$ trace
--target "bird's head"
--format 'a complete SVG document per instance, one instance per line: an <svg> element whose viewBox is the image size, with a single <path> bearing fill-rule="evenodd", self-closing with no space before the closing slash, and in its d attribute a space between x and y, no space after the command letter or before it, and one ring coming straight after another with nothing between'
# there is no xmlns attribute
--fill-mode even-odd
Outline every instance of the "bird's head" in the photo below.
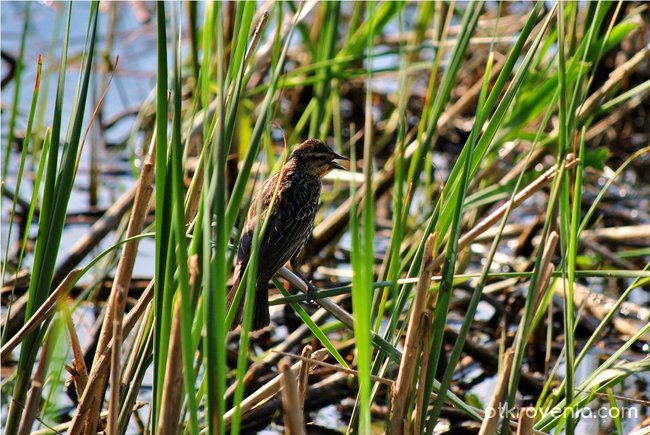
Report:
<svg viewBox="0 0 650 435"><path fill-rule="evenodd" d="M342 165L335 161L335 159L349 160L347 158L336 153L326 144L322 141L317 139L309 139L294 148L289 160L305 169L309 173L316 176L323 177L333 169L338 169L347 170Z"/></svg>

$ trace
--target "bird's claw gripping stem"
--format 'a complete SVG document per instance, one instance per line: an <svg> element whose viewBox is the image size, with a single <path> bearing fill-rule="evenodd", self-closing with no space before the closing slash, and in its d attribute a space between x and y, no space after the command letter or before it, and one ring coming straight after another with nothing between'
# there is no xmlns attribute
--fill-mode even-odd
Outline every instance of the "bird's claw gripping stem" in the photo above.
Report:
<svg viewBox="0 0 650 435"><path fill-rule="evenodd" d="M310 281L305 280L305 285L306 283L307 289L306 293L307 299L304 301L308 304L314 306L318 305L317 301L316 301L315 297L319 291L319 288L317 287Z"/></svg>

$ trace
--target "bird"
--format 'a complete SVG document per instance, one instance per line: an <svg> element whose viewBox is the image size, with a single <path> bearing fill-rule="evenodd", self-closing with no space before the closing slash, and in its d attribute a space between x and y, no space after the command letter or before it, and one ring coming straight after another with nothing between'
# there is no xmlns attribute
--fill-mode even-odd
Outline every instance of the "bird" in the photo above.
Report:
<svg viewBox="0 0 650 435"><path fill-rule="evenodd" d="M314 286L301 274L297 263L298 257L312 232L321 192L321 178L334 169L347 170L336 159L349 160L333 150L324 142L318 139L308 139L295 147L280 171L266 180L261 189L255 195L248 211L247 218L242 230L236 259L232 286L228 296L227 307L232 309L237 291L250 259L256 222L263 223L270 212L268 223L260 241L257 273L254 296L253 315L251 330L256 331L264 328L270 324L268 297L269 282L281 267L289 262L293 270L307 285L308 289L314 291ZM243 297L235 311L230 330L234 330L242 323Z"/></svg>

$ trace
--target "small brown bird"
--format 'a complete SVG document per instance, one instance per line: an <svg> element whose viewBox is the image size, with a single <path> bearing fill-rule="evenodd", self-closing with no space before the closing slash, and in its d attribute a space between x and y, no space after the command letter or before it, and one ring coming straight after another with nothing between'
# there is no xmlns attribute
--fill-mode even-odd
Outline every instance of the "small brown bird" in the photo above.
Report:
<svg viewBox="0 0 650 435"><path fill-rule="evenodd" d="M279 184L267 226L260 245L252 325L252 330L259 330L269 325L268 291L269 281L281 267L290 262L293 270L311 287L299 272L297 262L298 256L312 232L321 190L321 178L335 168L344 169L335 159L348 159L335 152L321 140L309 139L296 147L280 172L266 180L261 190L253 198L240 240L234 274L234 281L228 296L228 308L232 305L234 298L251 255L254 229L258 219L260 224L264 222L277 185ZM242 322L243 299L237 308L231 329L235 329ZM261 193L261 213L258 217L257 211L258 197Z"/></svg>

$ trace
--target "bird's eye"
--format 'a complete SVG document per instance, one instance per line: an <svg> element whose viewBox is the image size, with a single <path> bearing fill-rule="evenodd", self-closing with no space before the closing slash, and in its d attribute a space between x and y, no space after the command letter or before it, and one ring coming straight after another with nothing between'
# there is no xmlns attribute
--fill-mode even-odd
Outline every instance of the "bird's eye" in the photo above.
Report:
<svg viewBox="0 0 650 435"><path fill-rule="evenodd" d="M309 154L304 157L305 160L310 161L320 161L327 160L323 157L326 157L322 154Z"/></svg>

